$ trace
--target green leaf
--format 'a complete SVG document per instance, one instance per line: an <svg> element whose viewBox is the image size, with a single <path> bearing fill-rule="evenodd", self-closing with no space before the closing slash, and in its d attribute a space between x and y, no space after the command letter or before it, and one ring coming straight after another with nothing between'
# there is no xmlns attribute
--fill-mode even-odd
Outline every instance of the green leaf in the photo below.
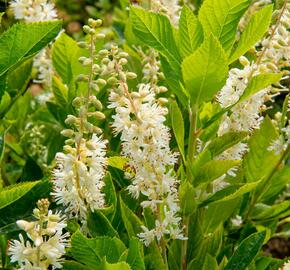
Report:
<svg viewBox="0 0 290 270"><path fill-rule="evenodd" d="M13 203L18 200L26 194L34 187L38 184L39 184L39 181L34 181L36 182L31 182L23 183L15 185L10 186L0 191L0 209L2 209Z"/></svg>
<svg viewBox="0 0 290 270"><path fill-rule="evenodd" d="M170 109L171 121L174 133L179 149L180 152L184 161L185 161L184 144L184 122L182 114L180 110L176 101L172 101L170 105Z"/></svg>
<svg viewBox="0 0 290 270"><path fill-rule="evenodd" d="M51 183L47 181L37 181L33 182L30 182L13 185L0 191L0 217L1 215L0 224L0 228L5 226L11 223L15 223L17 220L25 218L30 215L35 207L36 202L40 199L49 196L50 191Z"/></svg>
<svg viewBox="0 0 290 270"><path fill-rule="evenodd" d="M0 132L0 163L1 163L3 158L5 146L5 139L6 131L8 130L2 130L4 131Z"/></svg>
<svg viewBox="0 0 290 270"><path fill-rule="evenodd" d="M243 161L244 169L247 182L254 182L260 180L271 172L277 163L279 159L279 155L275 155L272 151L268 151L267 149L271 144L274 140L278 138L278 135L270 119L266 117L261 125L260 129L256 130L250 139L248 143L249 151L246 155Z"/></svg>
<svg viewBox="0 0 290 270"><path fill-rule="evenodd" d="M103 214L105 214L107 218L111 220L114 216L116 211L117 205L117 197L115 187L110 173L108 172L107 172L104 178L105 187L102 190L105 195L105 199L108 206L105 208L101 210Z"/></svg>
<svg viewBox="0 0 290 270"><path fill-rule="evenodd" d="M26 23L19 23L15 24L9 29L1 35L0 42L0 76L6 73L9 69L13 67L18 63L26 58L31 56L38 52L44 47L52 40L56 37L61 28L61 21L48 21L50 22Z"/></svg>
<svg viewBox="0 0 290 270"><path fill-rule="evenodd" d="M290 211L290 200L282 202L281 203L270 206L262 204L257 204L254 209L253 211L252 218L255 220L261 220L277 218L277 217L281 218L281 215L286 214L287 216L289 209ZM260 206L262 205L263 207L261 208Z"/></svg>
<svg viewBox="0 0 290 270"><path fill-rule="evenodd" d="M186 181L181 184L179 188L179 196L181 212L182 212L184 216L188 216L192 215L195 211L197 207L197 205L195 199L195 194L194 187L190 183Z"/></svg>
<svg viewBox="0 0 290 270"><path fill-rule="evenodd" d="M84 68L82 66L78 61L78 53L80 49L77 44L77 42L63 32L60 37L56 41L53 46L52 51L52 57L53 65L56 71L61 78L64 83L69 86L71 83L73 78L77 75L83 73Z"/></svg>
<svg viewBox="0 0 290 270"><path fill-rule="evenodd" d="M243 101L247 99L249 97L253 95L263 89L264 89L270 85L276 83L280 81L282 77L282 74L268 73L266 74L261 74L256 76L252 78L248 85L243 94L238 102L238 103Z"/></svg>
<svg viewBox="0 0 290 270"><path fill-rule="evenodd" d="M12 95L10 96L15 96L16 94L21 93L25 91L29 82L31 78L32 64L32 60L28 60L22 63L10 72L7 75L7 91Z"/></svg>
<svg viewBox="0 0 290 270"><path fill-rule="evenodd" d="M236 36L236 30L239 22L242 16L250 4L250 0L205 0L199 12L199 19L203 27L205 34L208 35L211 33L217 37L225 51L228 52L230 51L234 43Z"/></svg>
<svg viewBox="0 0 290 270"><path fill-rule="evenodd" d="M93 238L89 239L87 238L78 231L72 235L71 242L72 248L71 246L71 251L72 257L81 263L93 269L96 269L96 266L101 264L104 257L106 257L109 263L116 263L119 259L122 254L126 249L126 248L122 241L116 238L102 237Z"/></svg>
<svg viewBox="0 0 290 270"><path fill-rule="evenodd" d="M29 157L26 161L21 177L21 181L23 182L28 181L33 181L42 179L43 177L44 176L42 171L38 164L31 158Z"/></svg>
<svg viewBox="0 0 290 270"><path fill-rule="evenodd" d="M197 186L201 184L208 183L209 183L227 173L229 169L233 168L235 166L239 165L240 161L236 160L211 160L201 167L197 174L195 175L194 180L194 185Z"/></svg>
<svg viewBox="0 0 290 270"><path fill-rule="evenodd" d="M226 150L245 139L248 134L248 132L229 132L225 134L212 140L210 143L207 148L210 152L213 158L221 154Z"/></svg>
<svg viewBox="0 0 290 270"><path fill-rule="evenodd" d="M130 238L129 250L127 258L127 262L130 266L132 270L145 270L145 266L142 254L142 246L138 238L133 238L131 240Z"/></svg>
<svg viewBox="0 0 290 270"><path fill-rule="evenodd" d="M224 85L227 75L228 71L227 58L224 51L219 43L212 35L206 39L199 49L198 49L191 55L184 59L182 66L182 71L184 80L186 85L186 89L189 93L191 100L191 104L200 104L203 102L210 101L214 96L220 89Z"/></svg>
<svg viewBox="0 0 290 270"><path fill-rule="evenodd" d="M202 270L209 270L209 269L213 270L217 270L219 269L218 266L216 259L209 254L207 254L205 260L205 262L204 262Z"/></svg>
<svg viewBox="0 0 290 270"><path fill-rule="evenodd" d="M124 224L127 231L128 235L130 238L136 236L141 230L142 223L140 220L135 214L123 201L120 195L119 197L121 209L121 213Z"/></svg>
<svg viewBox="0 0 290 270"><path fill-rule="evenodd" d="M74 261L65 261L63 265L63 269L66 270L92 270L92 268L90 268L79 263Z"/></svg>
<svg viewBox="0 0 290 270"><path fill-rule="evenodd" d="M101 270L131 270L130 266L125 262L120 262L112 264L108 263L105 259L102 264L98 269Z"/></svg>
<svg viewBox="0 0 290 270"><path fill-rule="evenodd" d="M184 5L181 12L179 23L179 37L180 43L179 43L181 54L184 58L185 57L191 54L199 47L203 40L203 32L201 24L188 6Z"/></svg>
<svg viewBox="0 0 290 270"><path fill-rule="evenodd" d="M119 156L113 156L108 158L108 165L112 167L116 168L123 171L124 167L128 161L128 158Z"/></svg>
<svg viewBox="0 0 290 270"><path fill-rule="evenodd" d="M181 58L178 51L173 34L173 30L168 18L165 16L147 11L143 9L131 6L130 11L130 17L132 21L133 31L139 40L145 45L154 48L167 58L171 66L178 70L181 62Z"/></svg>
<svg viewBox="0 0 290 270"><path fill-rule="evenodd" d="M87 221L87 225L91 235L94 237L101 236L118 237L118 234L116 230L115 230L110 222L104 214L100 211L95 211L94 213L90 212L88 215Z"/></svg>
<svg viewBox="0 0 290 270"><path fill-rule="evenodd" d="M260 182L261 181L256 181L258 182L248 183L247 183L243 185L239 188L233 193L220 199L213 202L214 203L224 202L232 200L237 198L240 197L246 193L250 192L251 191L257 187Z"/></svg>
<svg viewBox="0 0 290 270"><path fill-rule="evenodd" d="M68 102L68 89L61 81L58 77L54 76L53 75L52 82L52 88L54 96L56 101L59 106L66 107Z"/></svg>
<svg viewBox="0 0 290 270"><path fill-rule="evenodd" d="M263 244L264 239L266 234L264 230L261 232L255 233L243 240L236 250L233 255L229 260L227 266L226 264L225 270L246 270L247 268L254 259L260 250Z"/></svg>
<svg viewBox="0 0 290 270"><path fill-rule="evenodd" d="M231 63L238 59L238 58L244 54L251 48L259 41L260 41L269 28L272 16L273 5L268 5L257 12L253 15L252 16L248 24L243 32L236 48L232 54L229 62Z"/></svg>

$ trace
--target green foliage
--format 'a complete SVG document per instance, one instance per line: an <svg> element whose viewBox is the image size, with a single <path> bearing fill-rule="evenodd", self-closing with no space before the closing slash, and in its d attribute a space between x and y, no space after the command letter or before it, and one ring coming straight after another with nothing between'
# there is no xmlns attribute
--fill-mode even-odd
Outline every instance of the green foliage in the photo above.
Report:
<svg viewBox="0 0 290 270"><path fill-rule="evenodd" d="M270 21L271 21L272 9L273 9L272 5L268 5L259 11L254 14L251 18L250 21L243 32L237 46L232 54L230 58L230 63L231 63L237 59L242 55L245 53L261 39L264 35L269 27Z"/></svg>
<svg viewBox="0 0 290 270"><path fill-rule="evenodd" d="M184 59L182 66L183 79L184 79L186 85L186 89L188 92L191 99L191 103L199 105L203 102L212 100L214 95L218 92L225 82L226 76L228 71L227 58L224 51L219 43L214 36L210 35L204 42L199 49L198 49L191 55Z"/></svg>
<svg viewBox="0 0 290 270"><path fill-rule="evenodd" d="M241 243L230 259L225 268L225 270L243 270L247 269L247 268L256 256L260 250L262 246L266 234L264 230L263 232L254 233L244 240Z"/></svg>
<svg viewBox="0 0 290 270"><path fill-rule="evenodd" d="M71 242L72 248L71 246L71 251L72 257L81 263L93 269L98 265L102 265L105 256L109 263L117 263L119 259L122 254L126 249L123 243L117 238L110 238L105 236L94 238L88 239L78 231L72 235Z"/></svg>
<svg viewBox="0 0 290 270"><path fill-rule="evenodd" d="M182 56L185 57L191 54L199 47L203 40L203 32L202 27L200 23L196 17L190 9L190 8L185 5L182 10L181 13L179 24L179 44L180 51Z"/></svg>
<svg viewBox="0 0 290 270"><path fill-rule="evenodd" d="M179 71L179 66L181 62L181 58L174 39L173 29L167 17L157 14L146 11L142 9L138 8L132 6L130 10L130 17L132 21L133 27L133 31L137 37L142 43L155 49L161 53L162 55L166 57L170 65L175 71Z"/></svg>
<svg viewBox="0 0 290 270"><path fill-rule="evenodd" d="M199 12L199 19L203 27L204 31L206 35L212 34L217 37L225 51L229 53L234 43L236 36L236 30L240 19L250 4L250 0L226 0L222 1L216 0L205 0Z"/></svg>
<svg viewBox="0 0 290 270"><path fill-rule="evenodd" d="M44 47L52 40L56 37L61 28L61 21L54 21L52 22L46 22L27 24L21 23L15 24L9 29L1 35L0 44L0 76L2 76L17 65L17 64L34 55L38 52ZM3 93L3 88L1 88L0 97L2 97Z"/></svg>
<svg viewBox="0 0 290 270"><path fill-rule="evenodd" d="M267 149L271 144L274 140L278 138L278 135L270 119L266 118L261 125L260 129L255 131L253 135L249 141L249 151L244 160L245 175L247 182L255 182L259 180L263 180L264 177L268 176L273 169L277 163L279 159L279 155L275 155L272 151L268 151Z"/></svg>

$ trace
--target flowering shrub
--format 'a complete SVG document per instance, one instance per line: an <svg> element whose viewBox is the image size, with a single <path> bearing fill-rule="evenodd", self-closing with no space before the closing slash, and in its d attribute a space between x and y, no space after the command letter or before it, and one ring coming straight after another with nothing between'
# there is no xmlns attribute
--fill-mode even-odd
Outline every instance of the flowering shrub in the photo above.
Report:
<svg viewBox="0 0 290 270"><path fill-rule="evenodd" d="M109 19L101 12L104 18L90 19L74 39L62 30L61 12L51 0L12 0L2 19L11 24L0 36L0 162L0 233L1 269L45 270L49 269L158 270L255 270L288 269L289 252L277 258L265 252L273 239L285 240L289 237L290 194L289 187L289 153L290 149L289 110L290 6L288 1L255 0L230 0L178 1L120 1ZM18 22L12 24L12 15Z"/></svg>

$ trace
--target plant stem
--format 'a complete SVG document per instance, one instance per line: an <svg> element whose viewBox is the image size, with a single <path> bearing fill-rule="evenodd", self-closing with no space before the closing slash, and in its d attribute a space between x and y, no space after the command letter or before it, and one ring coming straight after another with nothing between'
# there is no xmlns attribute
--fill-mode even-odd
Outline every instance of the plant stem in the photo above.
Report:
<svg viewBox="0 0 290 270"><path fill-rule="evenodd" d="M191 171L189 168L189 166L191 166L194 159L194 156L196 148L196 143L197 135L196 131L197 127L197 121L198 107L195 105L190 112L190 123L189 140L188 147L187 174L187 180L191 183L193 179Z"/></svg>
<svg viewBox="0 0 290 270"><path fill-rule="evenodd" d="M182 243L181 250L181 270L186 270L187 264L187 257L186 259L187 252L188 240L184 240ZM185 236L188 237L189 229L189 217L184 217L183 220L184 220L185 232Z"/></svg>

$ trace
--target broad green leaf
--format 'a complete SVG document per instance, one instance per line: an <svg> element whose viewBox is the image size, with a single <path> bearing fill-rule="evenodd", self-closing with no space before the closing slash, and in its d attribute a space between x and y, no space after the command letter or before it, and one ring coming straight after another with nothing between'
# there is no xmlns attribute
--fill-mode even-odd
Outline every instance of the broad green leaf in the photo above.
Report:
<svg viewBox="0 0 290 270"><path fill-rule="evenodd" d="M48 21L50 22L26 23L19 23L15 24L9 29L1 35L0 40L0 76L6 73L9 69L13 67L18 63L26 58L31 56L38 52L44 47L52 40L56 37L61 28L61 21Z"/></svg>
<svg viewBox="0 0 290 270"><path fill-rule="evenodd" d="M183 108L187 109L188 107L188 93L186 93L184 88L182 84L180 82L181 79L179 75L180 71L178 71L178 77L176 72L174 69L169 63L166 58L161 55L160 54L160 59L162 67L162 70L165 76L167 85L168 85L170 90L174 93L182 105Z"/></svg>
<svg viewBox="0 0 290 270"><path fill-rule="evenodd" d="M105 214L107 218L111 220L115 214L115 213L117 206L117 197L115 187L110 173L108 171L104 178L105 187L102 190L105 195L105 199L106 201L107 207L101 210L103 214Z"/></svg>
<svg viewBox="0 0 290 270"><path fill-rule="evenodd" d="M236 160L211 160L201 167L197 174L194 177L194 185L197 186L204 183L209 183L215 180L223 175L228 172L228 170L238 165L239 165L240 161Z"/></svg>
<svg viewBox="0 0 290 270"><path fill-rule="evenodd" d="M108 158L108 165L112 167L116 168L120 170L124 170L124 167L128 161L129 160L125 157L117 156L113 156Z"/></svg>
<svg viewBox="0 0 290 270"><path fill-rule="evenodd" d="M32 60L28 60L22 63L10 72L8 72L7 77L7 91L11 94L9 95L14 96L17 94L23 93L26 89L29 82L31 78L32 64Z"/></svg>
<svg viewBox="0 0 290 270"><path fill-rule="evenodd" d="M217 270L219 269L218 266L217 262L215 258L208 254L207 253L205 260L205 262L204 262L202 270L209 270L209 269L213 270Z"/></svg>
<svg viewBox="0 0 290 270"><path fill-rule="evenodd" d="M287 166L287 165L282 168L279 168L273 176L272 179L271 184L268 188L264 190L264 192L261 197L261 201L266 201L276 196L284 189L286 185L290 183L290 177L289 179L290 171L290 166Z"/></svg>
<svg viewBox="0 0 290 270"><path fill-rule="evenodd" d="M205 0L199 12L199 19L203 27L205 34L208 35L211 33L219 40L223 47L226 52L230 52L235 40L236 36L236 32L238 24L242 16L250 4L250 0Z"/></svg>
<svg viewBox="0 0 290 270"><path fill-rule="evenodd" d="M179 70L179 66L181 62L181 58L178 51L173 34L173 30L168 18L165 16L147 11L143 9L131 6L130 11L130 17L132 21L133 31L137 37L143 44L153 48L160 52L160 53L166 57L170 64L175 70Z"/></svg>
<svg viewBox="0 0 290 270"><path fill-rule="evenodd" d="M61 107L66 107L68 102L68 89L61 81L58 77L54 76L53 75L52 82L52 88L55 99L58 105L63 106Z"/></svg>
<svg viewBox="0 0 290 270"><path fill-rule="evenodd" d="M59 38L56 41L53 46L52 51L52 57L53 65L55 69L58 74L62 79L63 83L65 83L68 87L71 83L73 78L77 75L83 73L84 68L82 66L78 61L78 53L80 49L77 44L75 40L74 40L64 33L63 32Z"/></svg>
<svg viewBox="0 0 290 270"><path fill-rule="evenodd" d="M213 157L217 156L223 153L224 151L245 139L248 133L249 132L229 132L225 134L212 140L208 146L207 148L210 152L212 156Z"/></svg>
<svg viewBox="0 0 290 270"><path fill-rule="evenodd" d="M270 119L266 117L261 125L260 129L256 130L250 139L248 143L249 147L249 151L246 155L243 161L244 169L247 182L254 182L260 180L271 172L279 159L279 155L275 155L272 151L266 150L271 144L274 140L278 138L277 132Z"/></svg>
<svg viewBox="0 0 290 270"><path fill-rule="evenodd" d="M0 217L1 215L0 224L0 228L16 222L17 220L25 218L30 215L35 207L36 202L40 199L49 196L51 185L51 183L47 181L37 181L33 182L30 182L13 185L0 191Z"/></svg>
<svg viewBox="0 0 290 270"><path fill-rule="evenodd" d="M118 237L118 232L114 229L112 225L105 215L100 211L96 211L92 213L92 212L89 213L87 219L87 225L91 235L94 237L101 236Z"/></svg>
<svg viewBox="0 0 290 270"><path fill-rule="evenodd" d="M233 255L229 260L227 266L226 264L225 270L246 270L247 268L254 259L260 250L263 244L264 239L266 234L264 230L261 232L255 233L243 240L236 250Z"/></svg>
<svg viewBox="0 0 290 270"><path fill-rule="evenodd" d="M176 101L172 101L170 105L170 108L171 122L174 133L179 149L180 152L184 161L185 161L184 146L184 122L182 114L180 110Z"/></svg>
<svg viewBox="0 0 290 270"><path fill-rule="evenodd" d="M268 73L266 74L261 74L256 76L252 78L240 99L238 102L238 103L243 101L261 90L266 88L272 84L276 83L280 81L282 77L282 74Z"/></svg>
<svg viewBox="0 0 290 270"><path fill-rule="evenodd" d="M25 165L22 172L21 179L22 182L39 180L43 178L44 175L43 174L42 170L39 166L33 159L29 157L26 161Z"/></svg>
<svg viewBox="0 0 290 270"><path fill-rule="evenodd" d="M135 214L123 201L120 195L119 197L121 208L121 213L124 224L127 231L128 235L130 238L136 236L141 230L142 223L140 220Z"/></svg>
<svg viewBox="0 0 290 270"><path fill-rule="evenodd" d="M227 76L228 70L227 58L224 51L219 43L214 36L210 35L204 42L193 54L184 59L182 66L182 71L187 90L191 99L191 104L200 104L203 102L210 101L214 96L220 89L224 84Z"/></svg>
<svg viewBox="0 0 290 270"><path fill-rule="evenodd" d="M184 5L181 12L179 23L179 38L180 42L179 43L181 54L184 58L185 57L191 54L199 47L203 40L203 32L201 24L188 6Z"/></svg>
<svg viewBox="0 0 290 270"><path fill-rule="evenodd" d="M225 187L225 188L218 191L209 196L208 198L203 201L197 206L202 207L203 207L213 202L223 199L223 198L232 194L236 191L241 187L244 185L242 184L234 184L236 185L232 185Z"/></svg>
<svg viewBox="0 0 290 270"><path fill-rule="evenodd" d="M0 194L0 209L2 209L18 200L26 194L34 187L38 184L39 184L39 181L34 181L36 182L31 182L23 183L15 185L9 186L1 191Z"/></svg>
<svg viewBox="0 0 290 270"><path fill-rule="evenodd" d="M104 260L102 264L98 269L101 270L131 270L132 268L125 262L120 262L111 264L109 263L105 260Z"/></svg>
<svg viewBox="0 0 290 270"><path fill-rule="evenodd" d="M188 216L192 215L195 211L197 207L197 205L195 199L195 193L194 188L188 181L181 183L180 187L179 188L179 196L181 212L182 212L184 216Z"/></svg>
<svg viewBox="0 0 290 270"><path fill-rule="evenodd" d="M216 231L216 229L229 219L237 208L239 204L240 200L239 198L235 198L227 201L223 201L221 200L211 204L206 207L202 225L203 232L206 234L206 233L210 233Z"/></svg>
<svg viewBox="0 0 290 270"><path fill-rule="evenodd" d="M214 203L224 202L235 199L239 197L240 197L246 193L247 193L255 189L260 183L260 181L256 181L258 182L247 183L243 185L239 188L233 193L220 199L213 202Z"/></svg>
<svg viewBox="0 0 290 270"><path fill-rule="evenodd" d="M83 265L77 262L73 261L65 261L63 265L63 269L66 270L93 270L93 269Z"/></svg>
<svg viewBox="0 0 290 270"><path fill-rule="evenodd" d="M271 21L272 15L273 6L272 5L268 5L260 10L254 14L252 16L248 24L243 32L236 48L232 54L229 62L231 63L238 59L238 58L244 54L251 48L259 41L260 41L268 29Z"/></svg>
<svg viewBox="0 0 290 270"><path fill-rule="evenodd" d="M131 238L130 241L129 246L129 250L128 255L126 261L130 266L132 270L145 270L145 266L142 254L142 244L141 244L139 239L135 238Z"/></svg>
<svg viewBox="0 0 290 270"><path fill-rule="evenodd" d="M255 207L253 211L252 218L256 220L270 219L277 218L277 217L281 218L281 215L286 214L287 216L287 214L290 209L290 201L288 200L271 206L262 204L257 204ZM261 209L261 205L263 206Z"/></svg>
<svg viewBox="0 0 290 270"><path fill-rule="evenodd" d="M89 239L87 238L78 231L72 235L71 242L71 254L73 258L87 266L93 269L97 269L95 268L102 263L102 258L106 257L109 263L117 263L121 255L126 249L126 248L122 241L116 238L102 237L93 238Z"/></svg>

